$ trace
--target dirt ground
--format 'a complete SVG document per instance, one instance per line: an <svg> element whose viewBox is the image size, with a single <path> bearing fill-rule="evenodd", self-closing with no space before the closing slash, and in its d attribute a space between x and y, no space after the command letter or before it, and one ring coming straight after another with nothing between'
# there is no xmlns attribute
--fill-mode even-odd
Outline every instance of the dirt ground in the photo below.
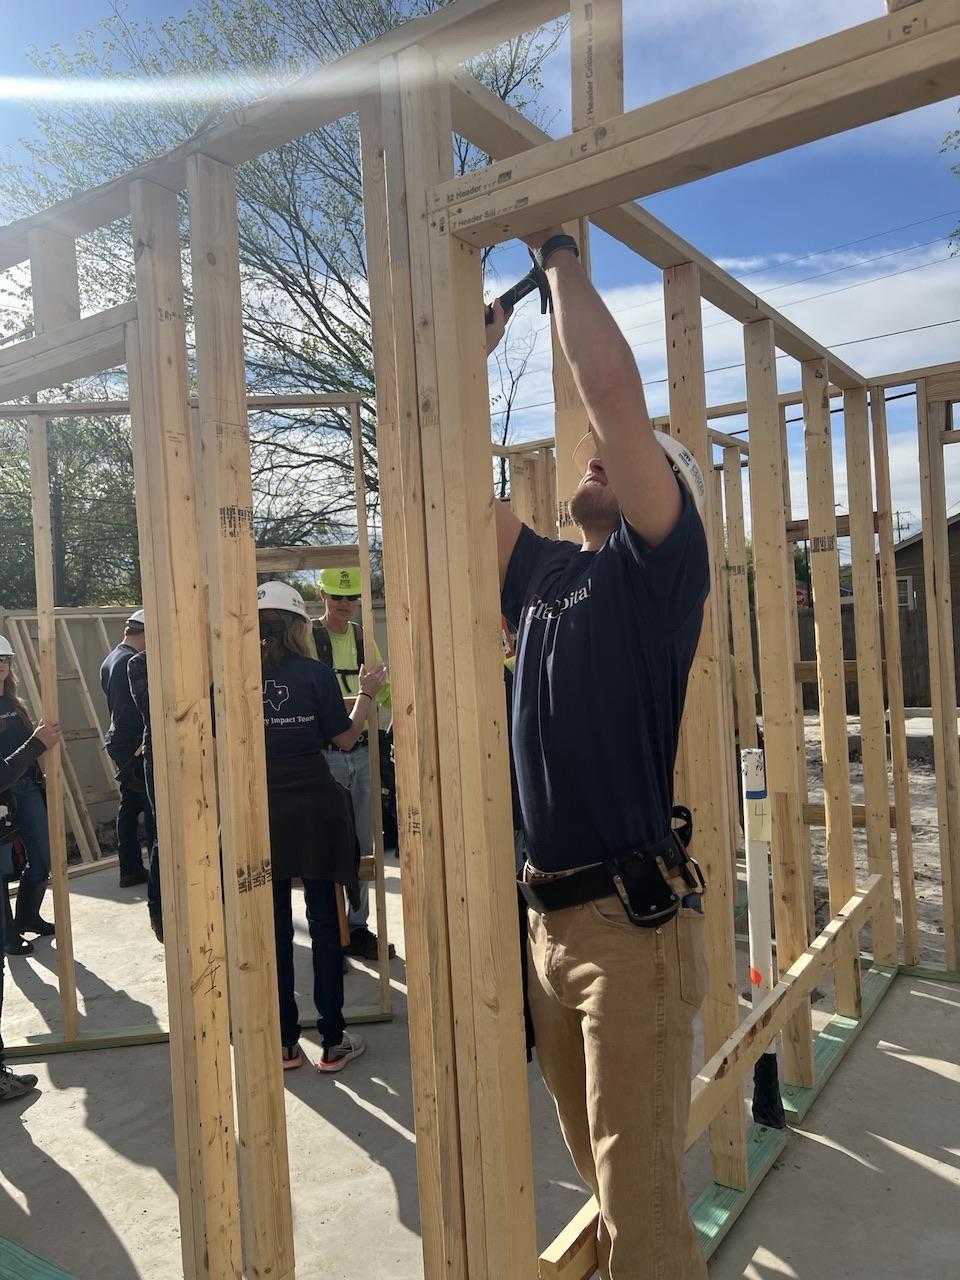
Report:
<svg viewBox="0 0 960 1280"><path fill-rule="evenodd" d="M944 964L943 908L937 816L935 775L931 766L912 760L909 764L915 888L917 904L920 963L925 964ZM827 884L825 830L816 827L811 829L811 851L813 856L815 901L818 927L829 920ZM805 726L808 781L811 802L823 802L823 777L819 723L816 716L806 715ZM854 848L859 883L868 875L866 837L864 830L855 830ZM863 803L863 771L859 761L850 761L851 792L853 803ZM897 867L895 831L892 837L895 872ZM868 949L869 933L868 929L864 935L864 949ZM897 899L898 922L900 917L898 888ZM890 796L894 795L890 778Z"/></svg>

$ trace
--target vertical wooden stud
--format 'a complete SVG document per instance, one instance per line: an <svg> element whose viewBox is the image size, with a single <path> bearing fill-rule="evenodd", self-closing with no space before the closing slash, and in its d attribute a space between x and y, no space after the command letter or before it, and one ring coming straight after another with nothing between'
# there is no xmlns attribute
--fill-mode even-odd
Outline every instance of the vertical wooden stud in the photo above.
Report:
<svg viewBox="0 0 960 1280"><path fill-rule="evenodd" d="M35 414L27 419L32 498L32 511L38 634L40 715L47 721L59 720L53 550L48 449L49 419ZM43 760L46 783L47 816L56 935L58 982L64 1039L75 1039L78 1032L78 1011L68 884L64 794L63 747L56 747L45 753ZM75 242L71 237L34 228L28 234L35 335L39 336L81 318Z"/></svg>
<svg viewBox="0 0 960 1280"><path fill-rule="evenodd" d="M681 734L682 787L678 797L693 810L695 821L694 853L702 862L709 887L706 905L706 935L710 982L703 1013L705 1054L709 1057L736 1028L739 1016L733 922L734 890L726 776L718 764L724 757L723 681L717 664L730 665L725 626L721 626L722 593L718 571L721 549L716 544L713 515L714 485L707 485L704 525L709 549L712 588L705 607L703 626L689 681ZM664 272L664 285L671 430L707 470L712 450L708 442L699 271L696 265L688 262ZM739 1098L725 1108L711 1126L710 1138L715 1180L724 1186L745 1188L747 1175L744 1115Z"/></svg>
<svg viewBox="0 0 960 1280"><path fill-rule="evenodd" d="M512 864L502 856L512 841L499 602L489 458L489 422L481 263L477 251L447 234L445 214L427 218L422 193L452 174L451 123L448 85L432 57L414 46L397 58L404 137L417 142L404 148L407 192L418 193L408 221L424 495L437 523L443 522L443 547L429 545L431 611L434 627L434 666L441 739L452 746L440 769L452 944L463 948L466 1005L456 1025L462 1154L466 1171L471 1126L477 1126L476 1158L480 1176L481 1215L471 1241L470 1204L467 1208L468 1254L471 1274L532 1275L536 1260L529 1119L526 1093L519 963L516 945L516 896Z"/></svg>
<svg viewBox="0 0 960 1280"><path fill-rule="evenodd" d="M831 915L835 915L855 891L855 879L842 638L833 453L826 360L814 359L802 363L802 377L810 546L825 803L827 863ZM840 1015L857 1019L861 1012L859 959L851 938L838 943L835 964L836 1008Z"/></svg>
<svg viewBox="0 0 960 1280"><path fill-rule="evenodd" d="M741 749L758 747L756 713L756 678L751 629L747 567L741 461L740 450L733 445L723 449L723 476L726 507L727 557L731 614L731 631L733 648L738 729Z"/></svg>
<svg viewBox="0 0 960 1280"><path fill-rule="evenodd" d="M876 545L867 394L866 387L844 391L844 427L855 618L857 673L869 872L883 876L883 893L872 920L872 941L875 962L884 965L897 965L898 953L889 808L890 798L888 781L879 613L877 590Z"/></svg>
<svg viewBox="0 0 960 1280"><path fill-rule="evenodd" d="M162 881L178 1190L185 1280L237 1280L242 1272L222 892L213 759L203 571L190 431L177 194L140 179L130 186L139 319L127 329L127 349L138 522L151 693L151 714Z"/></svg>
<svg viewBox="0 0 960 1280"><path fill-rule="evenodd" d="M783 507L774 497L783 494L783 472L773 323L766 319L744 326L750 453L751 522L755 561L755 590L767 780L772 822L771 854L778 967L782 972L800 956L809 942L806 878L796 751L798 731L794 655L790 632L791 611L787 593L794 594L793 572L788 572L788 548ZM805 1001L783 1029L783 1081L811 1088L814 1082L812 1031L809 1001Z"/></svg>
<svg viewBox="0 0 960 1280"><path fill-rule="evenodd" d="M960 754L957 731L957 701L943 451L940 434L947 422L946 404L941 401L927 402L925 380L917 383L924 578L927 618L941 866L943 893L946 967L953 972L960 967Z"/></svg>
<svg viewBox="0 0 960 1280"><path fill-rule="evenodd" d="M706 479L711 492L712 534L719 575L713 586L718 595L717 610L719 617L718 650L718 670L721 686L721 737L724 750L723 759L728 791L727 811L729 826L729 846L731 858L731 893L735 903L737 896L737 852L740 842L738 793L740 786L740 771L736 745L732 664L733 660L730 621L730 579L720 469L712 463L713 450L708 440Z"/></svg>
<svg viewBox="0 0 960 1280"><path fill-rule="evenodd" d="M911 966L920 963L911 819L911 797L907 751L899 603L897 592L885 394L884 387L872 387L870 394L879 542L880 588L881 594L890 746L896 819L896 837L904 963Z"/></svg>
<svg viewBox="0 0 960 1280"><path fill-rule="evenodd" d="M229 971L229 993L236 1080L241 1225L246 1273L253 1280L286 1280L294 1275L293 1234L280 1040L269 836L249 432L247 412L235 174L231 167L202 155L192 155L187 164L198 393L195 440L201 534L205 550L214 692L218 732L217 769Z"/></svg>
<svg viewBox="0 0 960 1280"><path fill-rule="evenodd" d="M424 503L413 335L408 224L402 134L395 68L383 67L384 95L361 101L361 143L364 214L376 382L377 436L386 600L392 683L409 1017L422 1241L425 1280L465 1280L467 1273L465 1215L461 1161L443 840L439 787L439 749L436 721Z"/></svg>
<svg viewBox="0 0 960 1280"><path fill-rule="evenodd" d="M390 1014L392 1002L390 982L389 941L386 905L380 750L379 745L379 704L373 699L368 708L368 731L370 767L371 821L375 875L374 887L377 912L378 968L381 1013ZM362 623L365 634L371 637L375 636L372 597L372 583L360 408L357 402L351 405L351 435L353 448L358 541L361 575L362 605Z"/></svg>

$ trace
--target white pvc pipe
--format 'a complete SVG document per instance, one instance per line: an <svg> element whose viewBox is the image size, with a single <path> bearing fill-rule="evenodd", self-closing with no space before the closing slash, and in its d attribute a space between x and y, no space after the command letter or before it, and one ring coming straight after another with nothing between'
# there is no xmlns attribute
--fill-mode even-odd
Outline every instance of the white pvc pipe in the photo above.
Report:
<svg viewBox="0 0 960 1280"><path fill-rule="evenodd" d="M771 817L766 785L764 755L763 749L741 750L741 763L748 902L749 965L753 1006L760 1003L773 987L773 970L769 878L769 862L771 835ZM765 1052L776 1053L775 1040Z"/></svg>

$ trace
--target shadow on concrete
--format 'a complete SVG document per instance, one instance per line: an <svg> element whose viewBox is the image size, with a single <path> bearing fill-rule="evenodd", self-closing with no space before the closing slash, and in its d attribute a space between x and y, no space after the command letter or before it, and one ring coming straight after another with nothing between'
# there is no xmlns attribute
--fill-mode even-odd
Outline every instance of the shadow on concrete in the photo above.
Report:
<svg viewBox="0 0 960 1280"><path fill-rule="evenodd" d="M26 1117L33 1106L43 1104L43 1095L35 1092L20 1102L3 1104L3 1138L0 1142L0 1175L27 1203L23 1204L4 1187L0 1187L0 1233L74 1274L110 1276L112 1280L139 1280L140 1273L114 1230L79 1181L34 1144ZM49 1233L44 1229L54 1215L73 1224L74 1241L67 1245L63 1231Z"/></svg>

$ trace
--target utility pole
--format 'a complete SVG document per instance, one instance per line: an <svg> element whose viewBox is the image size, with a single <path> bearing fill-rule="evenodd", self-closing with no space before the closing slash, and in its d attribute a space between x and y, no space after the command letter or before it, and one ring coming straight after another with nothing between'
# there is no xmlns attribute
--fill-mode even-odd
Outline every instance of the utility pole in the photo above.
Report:
<svg viewBox="0 0 960 1280"><path fill-rule="evenodd" d="M903 511L897 510L892 513L896 524L897 542L902 540L903 529L909 529L915 518L915 514L911 511ZM902 521L901 517L906 517Z"/></svg>

